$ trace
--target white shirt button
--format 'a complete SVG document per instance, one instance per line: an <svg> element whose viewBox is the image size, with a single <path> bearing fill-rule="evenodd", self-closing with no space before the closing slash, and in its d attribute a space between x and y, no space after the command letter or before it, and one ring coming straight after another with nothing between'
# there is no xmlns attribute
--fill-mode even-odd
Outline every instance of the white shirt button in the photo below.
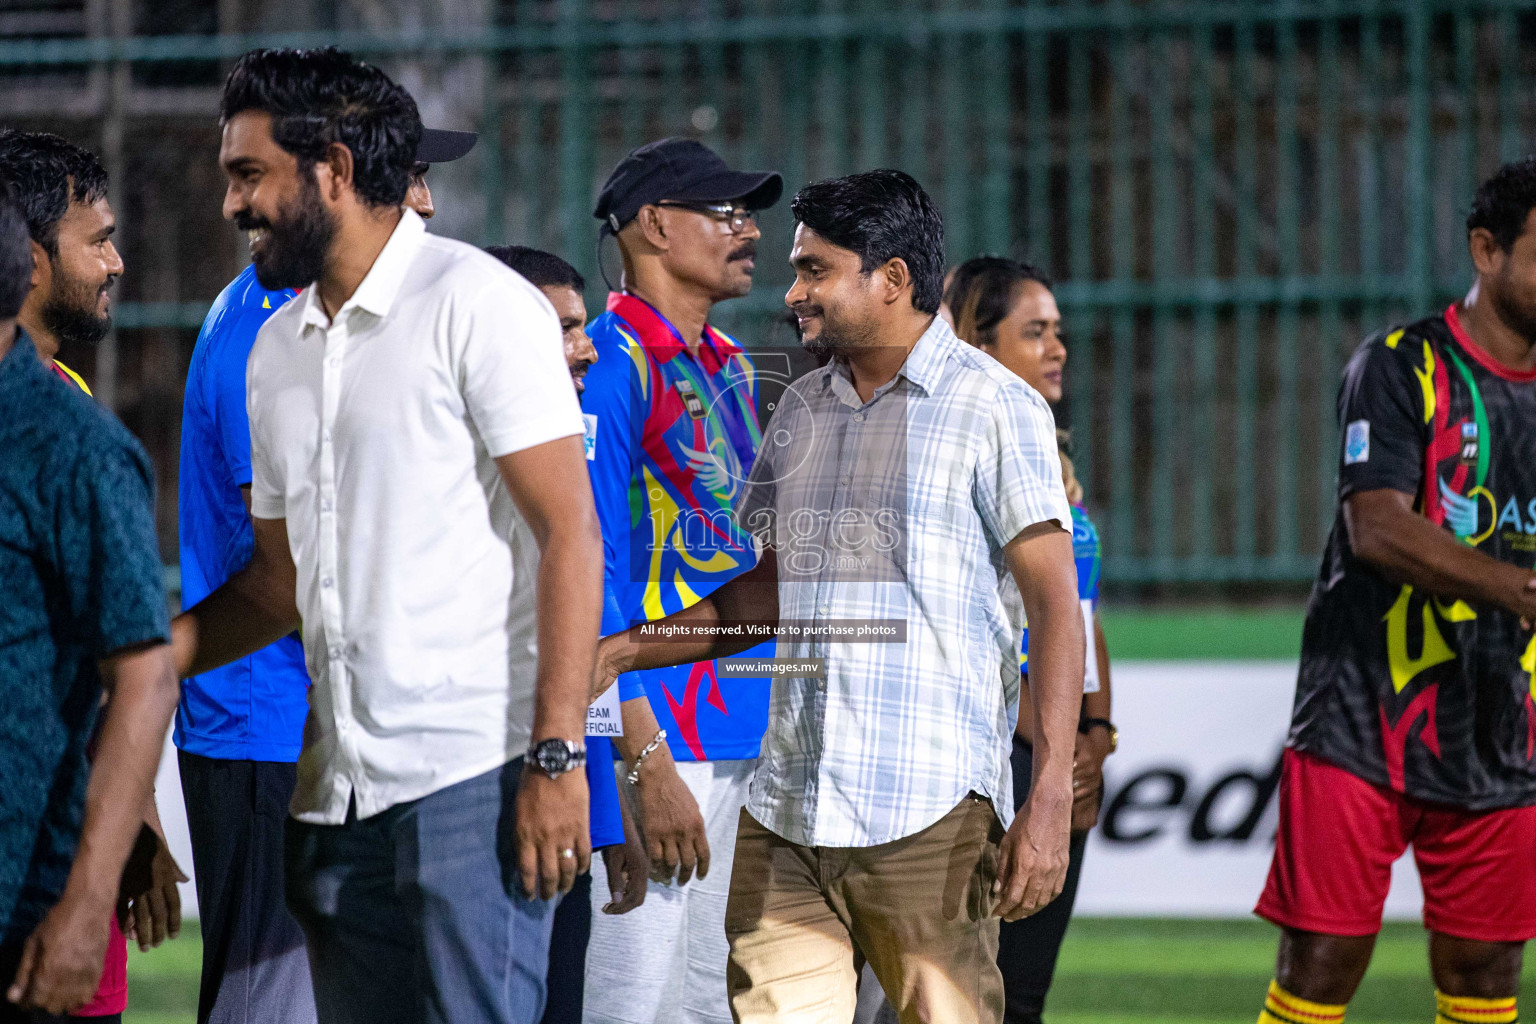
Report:
<svg viewBox="0 0 1536 1024"><path fill-rule="evenodd" d="M862 411L853 415L853 420L857 422L861 422L865 419L865 415Z"/></svg>
<svg viewBox="0 0 1536 1024"><path fill-rule="evenodd" d="M334 645L329 648L328 655L333 660L340 660L343 655L343 647L340 645Z"/></svg>
<svg viewBox="0 0 1536 1024"><path fill-rule="evenodd" d="M327 589L333 587L333 579L329 577L324 577L321 582L322 587Z"/></svg>
<svg viewBox="0 0 1536 1024"><path fill-rule="evenodd" d="M333 508L333 502L329 499L323 499L321 505L322 511L330 512Z"/></svg>

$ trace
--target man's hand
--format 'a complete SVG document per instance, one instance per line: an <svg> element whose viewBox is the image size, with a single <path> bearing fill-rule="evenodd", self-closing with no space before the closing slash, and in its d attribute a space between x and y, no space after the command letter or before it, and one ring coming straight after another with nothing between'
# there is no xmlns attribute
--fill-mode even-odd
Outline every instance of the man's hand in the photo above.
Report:
<svg viewBox="0 0 1536 1024"><path fill-rule="evenodd" d="M1079 733L1075 745L1073 775L1073 802L1071 820L1071 832L1076 833L1089 831L1097 824L1103 783L1103 764L1109 753L1109 741L1104 729L1093 729L1086 733Z"/></svg>
<svg viewBox="0 0 1536 1024"><path fill-rule="evenodd" d="M119 924L126 936L137 940L140 950L145 952L180 934L181 910L178 883L190 881L176 863L163 838L147 825L143 828L125 869L117 907Z"/></svg>
<svg viewBox="0 0 1536 1024"><path fill-rule="evenodd" d="M594 702L605 692L616 683L618 677L623 671L620 662L620 649L625 639L623 634L603 638L597 645L593 674L588 697L588 704Z"/></svg>
<svg viewBox="0 0 1536 1024"><path fill-rule="evenodd" d="M639 781L635 786L638 824L651 865L650 878L658 882L670 882L676 876L676 884L684 885L695 875L704 878L709 870L710 852L703 819L695 799L680 777L666 745L662 744L647 759L640 769Z"/></svg>
<svg viewBox="0 0 1536 1024"><path fill-rule="evenodd" d="M602 908L605 914L620 915L629 912L642 904L646 894L650 861L636 823L634 806L629 789L621 784L618 790L624 837L623 845L603 849L603 855L611 896L611 901Z"/></svg>
<svg viewBox="0 0 1536 1024"><path fill-rule="evenodd" d="M65 894L26 941L16 974L7 994L9 1001L27 1009L38 1009L50 1014L62 1015L80 1007L93 997L101 978L109 936L109 916L113 910L111 896L91 893L75 888L67 888Z"/></svg>
<svg viewBox="0 0 1536 1024"><path fill-rule="evenodd" d="M622 915L638 907L644 902L648 884L649 859L639 836L627 834L624 844L604 848L602 852L611 896L610 902L604 905L601 912L611 915Z"/></svg>
<svg viewBox="0 0 1536 1024"><path fill-rule="evenodd" d="M1447 600L1464 599L1498 605L1519 616L1526 626L1536 621L1536 578L1530 571L1496 559L1464 543L1414 510L1415 496L1388 488L1354 492L1343 501L1342 510L1350 544L1355 555L1395 582L1407 584Z"/></svg>
<svg viewBox="0 0 1536 1024"><path fill-rule="evenodd" d="M1068 842L1072 800L1070 786L1065 778L1060 784L1048 785L1042 780L1034 785L1024 808L1016 817L1001 843L999 876L994 885L994 893L1000 897L993 913L1011 922L1038 912L1058 896L1063 888L1069 860Z"/></svg>
<svg viewBox="0 0 1536 1024"><path fill-rule="evenodd" d="M1533 575L1520 591L1518 604L1523 603L1530 603L1533 607L1521 613L1521 628L1528 630L1536 628L1536 575Z"/></svg>
<svg viewBox="0 0 1536 1024"><path fill-rule="evenodd" d="M517 858L524 893L530 898L550 899L571 889L577 875L589 869L591 848L588 821L588 790L584 771L572 770L553 780L532 765L525 768L516 797Z"/></svg>

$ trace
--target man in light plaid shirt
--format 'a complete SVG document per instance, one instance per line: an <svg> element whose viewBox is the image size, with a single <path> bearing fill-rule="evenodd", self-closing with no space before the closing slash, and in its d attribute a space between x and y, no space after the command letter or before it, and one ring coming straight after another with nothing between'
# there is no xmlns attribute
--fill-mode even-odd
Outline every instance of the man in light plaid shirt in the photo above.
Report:
<svg viewBox="0 0 1536 1024"><path fill-rule="evenodd" d="M942 224L926 192L901 171L876 171L809 185L794 199L796 283L786 297L808 348L832 358L783 394L736 512L762 543L758 566L683 612L605 639L598 654L599 689L621 672L737 653L760 638L746 624L777 624L781 659L823 659L822 677L777 677L762 755L740 823L726 927L732 950L728 976L734 1016L743 1023L850 1020L861 962L868 960L902 1021L1001 1022L1003 986L996 966L997 918L1017 919L1043 907L1060 891L1066 867L1073 746L1085 651L1070 533L1051 413L1039 395L989 357L965 344L936 316L942 275ZM1017 640L1027 612L1031 630L1031 689L1037 741L1034 788L1017 820L1012 815L1009 709L1018 702Z"/></svg>

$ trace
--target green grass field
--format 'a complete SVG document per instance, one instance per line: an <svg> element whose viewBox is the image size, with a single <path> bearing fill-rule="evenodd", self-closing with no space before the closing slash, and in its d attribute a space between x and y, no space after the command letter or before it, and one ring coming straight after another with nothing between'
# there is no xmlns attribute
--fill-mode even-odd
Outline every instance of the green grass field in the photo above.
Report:
<svg viewBox="0 0 1536 1024"><path fill-rule="evenodd" d="M1187 606L1170 608L1121 606L1108 603L1101 612L1107 645L1113 658L1124 660L1294 660L1299 657L1304 607L1299 605L1247 608Z"/></svg>
<svg viewBox="0 0 1536 1024"><path fill-rule="evenodd" d="M1049 1024L1250 1024L1257 1016L1273 966L1276 931L1262 922L1084 919L1075 922L1064 947L1047 1013ZM1384 929L1369 973L1348 1014L1352 1024L1399 1024L1433 1019L1433 990L1427 974L1424 931L1415 924L1393 924ZM130 953L130 1007L125 1024L190 1024L194 1020L201 946L194 925L173 942L147 954Z"/></svg>

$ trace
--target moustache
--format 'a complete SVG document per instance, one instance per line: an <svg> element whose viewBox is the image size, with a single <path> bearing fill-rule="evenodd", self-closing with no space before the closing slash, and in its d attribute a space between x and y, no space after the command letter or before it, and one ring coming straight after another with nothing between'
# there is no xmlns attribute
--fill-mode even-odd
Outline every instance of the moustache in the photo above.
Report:
<svg viewBox="0 0 1536 1024"><path fill-rule="evenodd" d="M791 314L797 318L808 318L822 315L822 308L816 305L808 304L790 306Z"/></svg>
<svg viewBox="0 0 1536 1024"><path fill-rule="evenodd" d="M249 232L257 230L270 230L271 226L270 221L246 211L234 215L233 222L238 230Z"/></svg>
<svg viewBox="0 0 1536 1024"><path fill-rule="evenodd" d="M734 261L744 259L755 259L757 254L755 243L749 242L740 246L729 254L728 261Z"/></svg>

